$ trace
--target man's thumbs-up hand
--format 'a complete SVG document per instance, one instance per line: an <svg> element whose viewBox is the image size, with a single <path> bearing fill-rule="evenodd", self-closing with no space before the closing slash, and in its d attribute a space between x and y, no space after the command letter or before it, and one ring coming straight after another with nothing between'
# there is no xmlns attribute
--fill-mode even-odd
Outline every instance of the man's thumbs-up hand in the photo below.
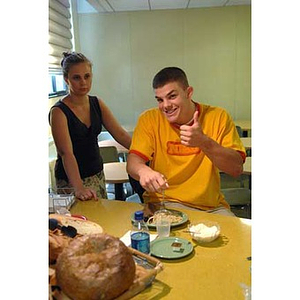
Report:
<svg viewBox="0 0 300 300"><path fill-rule="evenodd" d="M202 128L199 122L199 113L197 110L194 112L193 119L193 123L190 125L181 125L180 128L180 133L181 143L184 145L192 147L200 147L201 143L201 138L203 137L203 133Z"/></svg>

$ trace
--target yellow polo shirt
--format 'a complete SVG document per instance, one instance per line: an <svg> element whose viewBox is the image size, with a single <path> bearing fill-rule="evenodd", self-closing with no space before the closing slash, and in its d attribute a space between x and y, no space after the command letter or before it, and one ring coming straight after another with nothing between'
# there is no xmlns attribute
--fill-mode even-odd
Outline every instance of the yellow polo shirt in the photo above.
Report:
<svg viewBox="0 0 300 300"><path fill-rule="evenodd" d="M150 167L164 175L167 179L169 186L165 191L165 199L169 201L178 202L190 206L206 210L221 206L230 207L220 192L220 179L219 170L214 166L209 158L197 147L188 147L181 144L179 128L170 124L166 118L157 107L146 111L142 113L134 130L130 152L138 155L147 161L150 161ZM234 149L241 153L244 160L246 153L232 120L228 113L222 108L196 103L199 113L199 121L205 134L220 144L225 147ZM154 202L160 201L162 195L158 193L151 193L145 192L143 196L144 200Z"/></svg>

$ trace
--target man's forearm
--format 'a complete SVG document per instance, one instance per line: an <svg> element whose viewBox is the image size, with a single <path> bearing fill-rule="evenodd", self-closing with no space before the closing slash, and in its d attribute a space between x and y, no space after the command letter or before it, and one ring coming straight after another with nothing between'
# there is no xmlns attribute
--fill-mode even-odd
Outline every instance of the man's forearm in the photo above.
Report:
<svg viewBox="0 0 300 300"><path fill-rule="evenodd" d="M239 176L243 171L243 161L241 156L236 150L224 147L219 144L215 141L208 137L206 137L205 141L201 145L201 149L205 154L212 162L218 169L234 177Z"/></svg>
<svg viewBox="0 0 300 300"><path fill-rule="evenodd" d="M136 155L134 154L129 154L127 160L127 172L130 176L136 180L140 181L140 173L143 169L144 168L150 168L146 165L145 161Z"/></svg>

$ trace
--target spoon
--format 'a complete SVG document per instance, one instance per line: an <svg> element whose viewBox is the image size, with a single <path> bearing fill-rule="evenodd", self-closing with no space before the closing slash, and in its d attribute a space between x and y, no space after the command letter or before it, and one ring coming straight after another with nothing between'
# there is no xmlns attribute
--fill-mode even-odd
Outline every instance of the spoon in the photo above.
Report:
<svg viewBox="0 0 300 300"><path fill-rule="evenodd" d="M165 203L165 191L163 188L162 193L162 210L166 210Z"/></svg>

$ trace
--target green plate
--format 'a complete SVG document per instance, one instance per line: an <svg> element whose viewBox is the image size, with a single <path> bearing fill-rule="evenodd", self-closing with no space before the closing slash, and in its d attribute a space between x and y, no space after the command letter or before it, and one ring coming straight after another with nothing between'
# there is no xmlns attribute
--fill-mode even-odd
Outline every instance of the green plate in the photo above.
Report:
<svg viewBox="0 0 300 300"><path fill-rule="evenodd" d="M177 237L167 237L163 238L159 238L151 242L150 247L150 254L159 258L170 259L176 259L184 257L188 255L193 252L193 246L190 241Z"/></svg>
<svg viewBox="0 0 300 300"><path fill-rule="evenodd" d="M174 227L179 226L187 222L188 220L188 215L183 212L177 210L169 209L167 210L170 211L176 214L177 214L182 217L182 220L178 222L174 223L171 224L171 228ZM155 229L156 227L156 225L151 223L146 222L147 226L150 228ZM131 216L131 221L134 222L134 212Z"/></svg>

